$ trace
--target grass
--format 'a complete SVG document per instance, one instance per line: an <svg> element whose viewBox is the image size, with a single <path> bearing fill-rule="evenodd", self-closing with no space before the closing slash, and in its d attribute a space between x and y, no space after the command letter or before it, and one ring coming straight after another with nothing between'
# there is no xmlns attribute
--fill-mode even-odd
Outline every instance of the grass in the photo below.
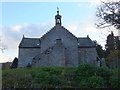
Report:
<svg viewBox="0 0 120 90"><path fill-rule="evenodd" d="M87 67L91 67L88 65L82 65L78 67L57 67L59 66L53 67L43 67L25 68L7 69L2 70L2 76L3 88L9 87L10 88L27 88L46 87L79 87L82 85L86 86L87 87L91 86L94 82L96 84L100 87L104 84L100 84L101 81L99 80L104 80L102 81L103 83L105 79L104 78L106 75L111 77L110 79L112 87L117 87L117 81L116 76L118 76L120 69L110 69L94 67L94 66L90 68ZM96 71L99 72L97 77ZM88 83L88 80L92 80L90 81ZM90 74L93 73L92 75ZM86 74L87 72L87 76ZM85 77L86 75L86 79ZM104 87L103 85L102 87ZM111 74L108 74L109 73ZM94 85L93 86L94 88Z"/></svg>

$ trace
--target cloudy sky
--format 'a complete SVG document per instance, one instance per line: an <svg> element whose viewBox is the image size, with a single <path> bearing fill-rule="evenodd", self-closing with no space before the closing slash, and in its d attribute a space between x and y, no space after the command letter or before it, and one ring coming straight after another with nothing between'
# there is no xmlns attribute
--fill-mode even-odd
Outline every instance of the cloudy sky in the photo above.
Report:
<svg viewBox="0 0 120 90"><path fill-rule="evenodd" d="M106 34L107 36L110 32L108 31L97 29L95 25L96 17L95 18L96 7L100 4L99 0L95 1L91 0L81 0L78 2L70 2L66 0L66 2L55 2L52 0L53 2L45 2L39 1L38 3L38 0L33 2L28 1L24 2L15 2L15 0L9 2L6 0L2 1L4 2L0 2L0 9L1 7L0 14L0 20L3 20L1 21L0 22L0 48L2 47L6 49L2 52L1 50L0 53L0 62L4 62L11 61L15 58L13 57L18 57L18 46L24 34L25 37L40 37L53 27L55 23L55 17L57 9L58 6L59 8L60 13L62 16L62 25L75 35L78 37L85 37L88 35L93 40L97 40L97 42L103 46L104 46L106 38Z"/></svg>

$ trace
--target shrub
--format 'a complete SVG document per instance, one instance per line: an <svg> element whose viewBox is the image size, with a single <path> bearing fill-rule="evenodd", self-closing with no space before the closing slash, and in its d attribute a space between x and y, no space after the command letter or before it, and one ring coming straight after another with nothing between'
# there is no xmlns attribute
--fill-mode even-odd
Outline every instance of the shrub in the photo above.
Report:
<svg viewBox="0 0 120 90"><path fill-rule="evenodd" d="M119 88L120 90L120 78L113 76L110 78L110 83L112 88Z"/></svg>
<svg viewBox="0 0 120 90"><path fill-rule="evenodd" d="M112 76L110 77L110 81L111 87L115 88L119 88L120 90L120 68L117 68L112 70L113 72Z"/></svg>
<svg viewBox="0 0 120 90"><path fill-rule="evenodd" d="M106 87L109 86L110 82L109 81L112 74L112 71L110 69L103 67L98 67L96 70L96 75L101 77L106 81L104 83Z"/></svg>
<svg viewBox="0 0 120 90"><path fill-rule="evenodd" d="M5 70L4 68L2 75L3 79L3 87L9 87L11 88L15 87L28 88L36 87L40 88L45 87L70 87L91 88L110 87L110 86L116 88L120 83L120 81L118 77L116 76L120 75L118 70L120 70L120 69L114 69L112 70L108 68L91 66L92 65L83 64L85 65L81 65L78 67L40 67L36 68L30 67L32 68L27 68L9 69Z"/></svg>
<svg viewBox="0 0 120 90"><path fill-rule="evenodd" d="M89 87L96 88L103 88L104 86L104 79L103 78L99 76L94 75L88 79L88 83Z"/></svg>
<svg viewBox="0 0 120 90"><path fill-rule="evenodd" d="M103 88L104 86L104 79L103 78L99 76L94 75L90 77L85 79L81 79L81 81L79 81L79 87L84 88Z"/></svg>
<svg viewBox="0 0 120 90"><path fill-rule="evenodd" d="M64 82L62 75L61 76L62 70L62 68L58 67L60 68L56 68L50 67L48 68L49 67L45 68L42 68L40 72L35 74L37 75L35 76L32 72L32 76L36 77L36 83L39 83L41 87L49 87L62 86L63 84L63 80Z"/></svg>
<svg viewBox="0 0 120 90"><path fill-rule="evenodd" d="M75 73L76 73L75 76L76 74L76 79L78 82L82 80L80 79L85 79L90 77L94 75L95 73L96 68L94 66L86 64L82 65L80 65L77 69Z"/></svg>

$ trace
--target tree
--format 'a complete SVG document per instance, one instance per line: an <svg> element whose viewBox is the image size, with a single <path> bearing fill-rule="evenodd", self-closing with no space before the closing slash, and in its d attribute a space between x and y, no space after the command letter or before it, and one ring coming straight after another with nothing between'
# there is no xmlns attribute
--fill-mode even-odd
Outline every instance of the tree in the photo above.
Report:
<svg viewBox="0 0 120 90"><path fill-rule="evenodd" d="M94 41L94 42L96 46L97 53L100 58L104 58L105 57L105 53L104 55L105 51L101 48L103 47L101 45L96 42L98 41Z"/></svg>
<svg viewBox="0 0 120 90"><path fill-rule="evenodd" d="M115 39L115 49L120 50L120 36L116 36Z"/></svg>
<svg viewBox="0 0 120 90"><path fill-rule="evenodd" d="M98 6L97 9L96 15L98 19L97 24L96 22L97 27L102 28L113 26L117 29L119 30L120 28L120 1L110 1L106 2L102 2L101 5Z"/></svg>
<svg viewBox="0 0 120 90"><path fill-rule="evenodd" d="M105 44L106 52L107 55L111 53L109 52L115 50L115 41L113 32L110 32L112 33L107 36L106 46Z"/></svg>
<svg viewBox="0 0 120 90"><path fill-rule="evenodd" d="M106 59L107 66L111 68L116 68L120 67L120 51L119 50L115 50L111 52L110 51L110 55L109 53Z"/></svg>

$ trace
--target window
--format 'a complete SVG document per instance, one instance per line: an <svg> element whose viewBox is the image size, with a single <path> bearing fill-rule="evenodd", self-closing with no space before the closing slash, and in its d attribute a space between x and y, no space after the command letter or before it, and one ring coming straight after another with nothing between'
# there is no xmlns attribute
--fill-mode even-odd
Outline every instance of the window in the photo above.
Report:
<svg viewBox="0 0 120 90"><path fill-rule="evenodd" d="M60 19L57 19L57 23L60 23Z"/></svg>

